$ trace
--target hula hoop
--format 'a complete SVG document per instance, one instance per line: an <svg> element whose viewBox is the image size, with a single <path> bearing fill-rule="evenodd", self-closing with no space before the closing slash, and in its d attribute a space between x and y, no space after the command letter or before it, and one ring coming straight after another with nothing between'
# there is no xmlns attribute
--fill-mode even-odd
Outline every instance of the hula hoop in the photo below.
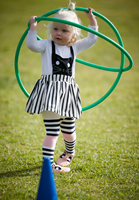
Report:
<svg viewBox="0 0 139 200"><path fill-rule="evenodd" d="M45 14L40 17L36 17L35 19L37 22L38 23L41 21L53 21L66 24L73 26L75 26L88 32L90 32L97 35L98 36L107 41L113 45L121 51L121 61L120 68L112 68L98 65L87 62L76 58L76 62L92 67L103 70L115 72L118 72L116 79L111 87L106 93L105 95L95 102L87 106L82 108L82 111L85 111L92 108L99 104L107 98L113 91L117 85L120 79L123 72L127 71L132 68L133 64L133 61L130 55L124 48L122 40L118 31L116 28L107 18L95 11L91 12L95 15L100 18L104 21L111 27L115 34L118 40L119 44L114 41L108 37L85 26L81 25L65 20L55 18L47 16L57 13L60 9L56 9ZM26 96L29 97L29 95L25 88L24 87L21 81L18 68L18 63L19 53L23 42L27 34L30 27L29 28L29 24L28 27L23 34L18 44L15 55L15 72L17 80L18 83L21 89ZM79 11L88 12L89 12L89 9L79 7L75 7L75 10ZM125 68L124 69L125 59L125 54L129 62L129 66L128 66ZM36 39L41 40L41 39L38 35Z"/></svg>

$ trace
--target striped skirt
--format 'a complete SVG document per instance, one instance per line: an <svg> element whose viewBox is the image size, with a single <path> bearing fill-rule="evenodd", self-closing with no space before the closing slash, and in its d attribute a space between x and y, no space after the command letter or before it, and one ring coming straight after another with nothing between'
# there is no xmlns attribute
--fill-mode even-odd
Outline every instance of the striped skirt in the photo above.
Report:
<svg viewBox="0 0 139 200"><path fill-rule="evenodd" d="M60 116L69 117L73 117L79 119L81 115L82 111L81 104L80 94L78 86L72 77L64 75L42 75L41 77L36 83L33 89L27 102L25 111L31 114L39 114L43 111L51 111L56 113L60 115Z"/></svg>

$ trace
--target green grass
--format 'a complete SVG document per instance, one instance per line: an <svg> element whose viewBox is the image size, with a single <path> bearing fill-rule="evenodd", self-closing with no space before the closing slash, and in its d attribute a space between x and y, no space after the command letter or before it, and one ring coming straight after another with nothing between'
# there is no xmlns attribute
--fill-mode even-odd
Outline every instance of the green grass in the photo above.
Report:
<svg viewBox="0 0 139 200"><path fill-rule="evenodd" d="M84 112L81 119L76 121L77 142L76 149L76 155L71 166L71 172L68 174L55 174L54 176L59 200L95 200L131 200L135 200L139 199L139 71L138 67L139 61L138 53L139 39L138 35L139 29L138 24L139 16L138 9L139 3L135 0L130 1L120 0L107 0L87 1L77 0L76 5L80 7L93 7L98 12L102 14L112 21L120 33L124 43L125 48L131 55L134 61L134 66L130 71L123 73L121 80L116 88L113 92L104 102L90 110ZM42 145L45 135L45 130L41 116L32 116L24 112L27 99L22 92L19 87L16 80L14 70L14 57L16 48L20 38L26 29L28 20L30 16L35 15L40 16L48 11L67 6L68 1L58 0L60 1L53 0L49 3L42 0L38 1L26 0L22 1L12 0L0 1L0 16L1 20L0 31L1 40L0 47L0 186L0 199L7 200L25 199L30 200L36 198L40 177L42 162L42 155L41 151ZM97 100L107 92L116 79L117 73L107 72L76 64L76 81L79 85L82 99L82 106L85 106ZM19 69L22 81L29 94L35 82L41 75L41 67L40 56L29 51L24 41L19 58ZM78 58L109 67L120 67L120 52L115 48L100 38L93 48L79 55ZM105 23L98 19L99 27L99 31L117 41L114 34L111 30ZM63 151L64 147L61 134L57 143L55 154L55 161ZM44 39L45 33L44 21L38 25L38 33ZM84 13L78 13L84 25L88 25L88 21ZM124 66L128 65L127 59Z"/></svg>

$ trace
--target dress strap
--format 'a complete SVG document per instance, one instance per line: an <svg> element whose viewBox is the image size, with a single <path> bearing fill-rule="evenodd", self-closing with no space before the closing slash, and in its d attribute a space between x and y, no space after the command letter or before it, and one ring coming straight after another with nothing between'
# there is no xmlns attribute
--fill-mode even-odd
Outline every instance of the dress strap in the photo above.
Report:
<svg viewBox="0 0 139 200"><path fill-rule="evenodd" d="M72 55L72 58L74 58L74 54L72 46L70 46L70 50Z"/></svg>
<svg viewBox="0 0 139 200"><path fill-rule="evenodd" d="M53 41L52 42L52 53L55 54L55 45Z"/></svg>

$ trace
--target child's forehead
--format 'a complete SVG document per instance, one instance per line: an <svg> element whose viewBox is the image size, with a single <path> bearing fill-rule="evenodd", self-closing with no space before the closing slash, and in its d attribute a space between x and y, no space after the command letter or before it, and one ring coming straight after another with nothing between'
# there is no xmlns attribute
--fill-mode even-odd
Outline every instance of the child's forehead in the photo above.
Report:
<svg viewBox="0 0 139 200"><path fill-rule="evenodd" d="M69 29L72 27L70 25L57 22L54 22L53 25L53 27L58 27L64 29L62 28L66 29L64 28Z"/></svg>

